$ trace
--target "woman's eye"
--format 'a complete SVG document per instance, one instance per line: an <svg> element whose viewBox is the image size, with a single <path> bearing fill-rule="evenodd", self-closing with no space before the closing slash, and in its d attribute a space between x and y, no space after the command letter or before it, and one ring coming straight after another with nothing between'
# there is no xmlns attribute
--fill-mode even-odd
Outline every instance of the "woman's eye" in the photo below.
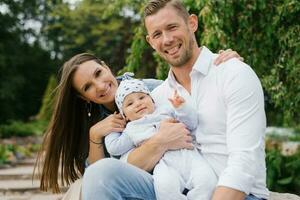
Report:
<svg viewBox="0 0 300 200"><path fill-rule="evenodd" d="M84 92L88 91L90 87L90 85L86 85L84 88Z"/></svg>

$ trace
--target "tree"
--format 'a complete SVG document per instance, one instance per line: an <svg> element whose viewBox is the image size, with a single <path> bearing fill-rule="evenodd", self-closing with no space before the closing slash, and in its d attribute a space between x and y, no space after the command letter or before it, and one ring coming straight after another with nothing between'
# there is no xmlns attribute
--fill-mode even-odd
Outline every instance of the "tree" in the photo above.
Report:
<svg viewBox="0 0 300 200"><path fill-rule="evenodd" d="M42 95L45 86L47 82L47 76L53 69L53 62L50 58L50 54L42 48L35 37L36 31L32 28L25 27L28 20L33 20L38 6L37 1L2 1L0 5L4 8L0 13L0 24L1 28L0 33L0 81L0 107L1 111L0 120L1 124L13 119L26 119L37 112L41 100L40 96ZM29 40L33 40L30 44Z"/></svg>
<svg viewBox="0 0 300 200"><path fill-rule="evenodd" d="M61 60L65 60L78 53L86 52L90 52L95 54L106 62L116 72L124 66L126 56L129 50L132 36L132 30L135 28L136 20L124 12L116 10L111 10L109 13L107 8L110 2L106 0L93 1L91 0L84 0L79 2L72 8L66 3L55 4L52 8L50 14L50 20L44 25L42 30L48 40L47 45L54 54Z"/></svg>

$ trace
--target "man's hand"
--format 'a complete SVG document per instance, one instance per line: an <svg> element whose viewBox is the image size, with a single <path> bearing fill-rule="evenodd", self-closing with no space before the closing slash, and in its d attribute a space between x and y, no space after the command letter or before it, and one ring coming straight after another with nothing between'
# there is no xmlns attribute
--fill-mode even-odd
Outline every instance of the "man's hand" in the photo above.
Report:
<svg viewBox="0 0 300 200"><path fill-rule="evenodd" d="M190 136L190 132L183 123L179 123L174 119L166 119L168 120L164 120L160 123L160 127L158 133L154 136L152 137L156 137L155 139L160 142L161 146L166 150L164 151L171 150L175 150L184 148L189 149L193 149L192 141L192 137Z"/></svg>

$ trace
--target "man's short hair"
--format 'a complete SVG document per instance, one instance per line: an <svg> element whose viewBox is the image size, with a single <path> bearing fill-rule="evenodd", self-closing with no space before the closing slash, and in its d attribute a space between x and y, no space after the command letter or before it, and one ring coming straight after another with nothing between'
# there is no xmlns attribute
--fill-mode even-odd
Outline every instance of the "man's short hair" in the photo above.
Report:
<svg viewBox="0 0 300 200"><path fill-rule="evenodd" d="M189 14L187 10L180 0L149 0L144 9L143 21L145 22L145 18L148 16L154 15L155 14L160 10L168 5L172 6L185 21L187 21Z"/></svg>

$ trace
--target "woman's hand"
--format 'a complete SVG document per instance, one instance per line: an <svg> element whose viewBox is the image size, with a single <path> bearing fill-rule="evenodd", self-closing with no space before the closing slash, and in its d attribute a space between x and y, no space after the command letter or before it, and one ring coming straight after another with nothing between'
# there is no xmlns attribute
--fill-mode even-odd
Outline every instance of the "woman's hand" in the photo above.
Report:
<svg viewBox="0 0 300 200"><path fill-rule="evenodd" d="M90 128L90 139L95 142L97 142L101 141L102 138L112 132L122 132L124 129L126 125L126 122L121 115L122 114L118 114L114 113L115 114L110 115L101 121L100 121L94 125Z"/></svg>
<svg viewBox="0 0 300 200"><path fill-rule="evenodd" d="M165 147L165 151L170 150L175 150L184 148L189 149L193 149L192 141L192 137L190 136L190 132L183 123L179 123L174 119L166 119L168 120L164 120L160 123L160 127L158 133L154 136L161 144L164 149Z"/></svg>
<svg viewBox="0 0 300 200"><path fill-rule="evenodd" d="M215 65L218 65L232 58L236 58L240 60L240 61L244 61L244 58L240 56L237 52L232 50L233 49L226 49L228 50L223 51L225 50L221 50L217 53L219 53L219 55L214 62Z"/></svg>

